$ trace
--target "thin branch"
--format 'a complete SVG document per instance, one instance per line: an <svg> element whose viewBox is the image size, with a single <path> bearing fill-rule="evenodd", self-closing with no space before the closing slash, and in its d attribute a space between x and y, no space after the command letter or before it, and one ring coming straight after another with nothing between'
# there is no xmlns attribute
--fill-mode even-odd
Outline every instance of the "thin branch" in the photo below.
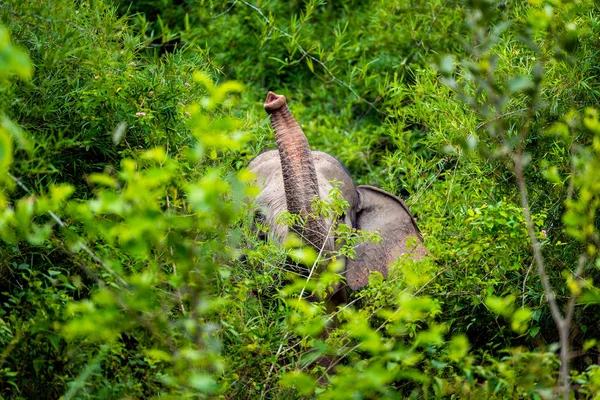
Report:
<svg viewBox="0 0 600 400"><path fill-rule="evenodd" d="M485 121L481 123L476 126L475 130L478 130L489 123L499 120L507 116L509 116L515 114L524 112L528 110L528 108L523 108L521 109L512 111L501 114L499 114L495 117L489 120Z"/></svg>
<svg viewBox="0 0 600 400"><path fill-rule="evenodd" d="M276 363L282 353L283 345L289 334L289 330L281 340L280 345L273 361L271 365L268 373L264 383L263 390L261 393L261 395L260 399L263 400L267 392L267 385L269 381L273 371Z"/></svg>
<svg viewBox="0 0 600 400"><path fill-rule="evenodd" d="M413 297L417 295L432 282L436 279L442 274L446 272L450 267L450 265L449 265L439 272L433 277L428 281L421 286L418 290L413 293Z"/></svg>
<svg viewBox="0 0 600 400"><path fill-rule="evenodd" d="M555 295L550 284L545 265L541 252L541 246L535 234L534 225L532 219L523 169L523 155L519 151L514 158L514 168L522 207L528 233L532 246L535 263L537 267L537 271L540 277L544 291L545 292L552 316L556 324L559 325L563 323L563 317L556 302ZM529 126L529 120L525 125Z"/></svg>
<svg viewBox="0 0 600 400"><path fill-rule="evenodd" d="M307 278L305 284L302 289L298 300L301 300L303 296L306 286L310 280L317 266L320 261L326 245L328 239L329 239L332 227L333 227L334 223L332 222L329 227L325 240L324 239L323 244L320 249L319 253L310 270Z"/></svg>
<svg viewBox="0 0 600 400"><path fill-rule="evenodd" d="M532 258L530 265L528 268L528 269L524 278L522 286L522 307L526 306L525 305L525 293L526 283L529 275L533 267L534 263L534 259Z"/></svg>
<svg viewBox="0 0 600 400"><path fill-rule="evenodd" d="M574 192L575 172L575 145L572 143L570 147L570 157L571 155L570 172L571 172L569 180L569 184L567 192L567 201L571 201Z"/></svg>
<svg viewBox="0 0 600 400"><path fill-rule="evenodd" d="M418 203L418 202L421 197L439 176L443 171L443 169L446 163L450 160L450 156L446 156L438 162L439 166L439 168L437 172L434 176L430 178L429 182L427 182L426 186L421 189L413 196L411 198L412 203Z"/></svg>
<svg viewBox="0 0 600 400"><path fill-rule="evenodd" d="M452 178L449 189L448 188L447 198L441 215L443 216L445 213L447 207L454 183L458 166L460 162L460 156L457 160L454 170Z"/></svg>
<svg viewBox="0 0 600 400"><path fill-rule="evenodd" d="M555 295L550 284L547 271L541 251L541 246L536 236L531 214L530 209L524 172L524 158L523 154L527 135L530 125L535 113L536 98L532 98L529 107L529 111L526 119L519 134L519 139L516 146L513 158L514 164L514 171L517 182L521 203L528 233L532 246L534 258L540 278L544 292L546 295L552 317L557 327L560 345L560 359L561 363L560 368L559 378L562 394L565 400L570 397L569 350L569 336L571 320L568 316L564 317L558 306ZM572 308L575 302L573 293L569 302L573 302ZM505 145L508 144L505 137Z"/></svg>
<svg viewBox="0 0 600 400"><path fill-rule="evenodd" d="M569 325L571 324L578 295L574 293L572 293L566 308L566 312L565 319ZM580 283L583 279L581 275L582 275L585 265L587 261L587 258L585 254L581 254L578 261L578 265L576 270L574 274L578 287L581 287Z"/></svg>
<svg viewBox="0 0 600 400"><path fill-rule="evenodd" d="M179 287L177 287L176 292L176 296L178 301L183 315L185 316L187 315L185 307L183 303L183 297L181 291ZM177 268L175 263L173 263L173 275L177 277ZM172 253L172 249L171 247L171 251Z"/></svg>
<svg viewBox="0 0 600 400"><path fill-rule="evenodd" d="M238 1L239 0L234 0L236 1L233 1L230 7L223 12L219 14L216 16L212 17L213 19L217 19L226 14L232 9L234 8Z"/></svg>

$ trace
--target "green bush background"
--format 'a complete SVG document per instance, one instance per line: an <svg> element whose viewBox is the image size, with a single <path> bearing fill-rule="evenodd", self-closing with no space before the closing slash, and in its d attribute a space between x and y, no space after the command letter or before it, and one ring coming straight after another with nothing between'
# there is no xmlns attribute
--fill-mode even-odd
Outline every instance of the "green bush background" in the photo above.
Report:
<svg viewBox="0 0 600 400"><path fill-rule="evenodd" d="M600 175L600 126L596 109L600 92L600 8L593 0L509 2L481 1L236 1L172 0L150 1L4 1L0 3L0 206L0 395L4 398L99 398L200 397L247 398L432 398L551 398L558 383L557 331L534 262L511 157L526 125L524 148L529 161L524 170L533 220L558 305L565 308L570 297L577 296L571 331L571 390L580 398L597 398L600 387L596 278L598 274ZM400 262L386 282L376 277L338 313L339 325L334 330L321 304L295 300L305 282L294 280L289 260L303 252L257 241L246 199L256 193L245 165L258 153L275 145L262 104L268 89L285 94L312 147L333 154L342 161L358 184L373 184L406 199L423 233L430 257L422 262ZM324 357L336 360L335 374L317 361ZM585 276L573 275L581 255L585 255Z"/></svg>

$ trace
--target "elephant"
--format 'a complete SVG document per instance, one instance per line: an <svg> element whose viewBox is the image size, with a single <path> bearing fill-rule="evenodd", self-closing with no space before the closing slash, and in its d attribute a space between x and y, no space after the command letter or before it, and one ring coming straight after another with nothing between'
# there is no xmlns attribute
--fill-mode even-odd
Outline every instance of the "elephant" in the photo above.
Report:
<svg viewBox="0 0 600 400"><path fill-rule="evenodd" d="M336 250L335 241L329 231L333 221L314 216L311 205L315 198L326 199L333 186L332 181L338 182L342 194L349 206L339 221L351 227L370 232L378 232L382 239L379 243L364 242L357 245L355 258L344 260L346 285L353 291L359 290L368 284L370 272L378 271L387 279L389 264L405 253L416 259L423 257L426 253L418 227L406 204L399 198L378 188L364 185L356 186L348 172L339 160L328 153L311 150L307 139L300 126L291 113L284 96L269 92L264 105L274 131L277 146L277 150L269 150L258 155L247 166L256 176L256 183L260 190L255 201L262 219L269 228L270 236L280 242L284 240L290 229L297 233L318 252L331 252ZM277 216L284 211L305 217L304 226L277 224ZM415 237L417 246L407 250L408 237Z"/></svg>

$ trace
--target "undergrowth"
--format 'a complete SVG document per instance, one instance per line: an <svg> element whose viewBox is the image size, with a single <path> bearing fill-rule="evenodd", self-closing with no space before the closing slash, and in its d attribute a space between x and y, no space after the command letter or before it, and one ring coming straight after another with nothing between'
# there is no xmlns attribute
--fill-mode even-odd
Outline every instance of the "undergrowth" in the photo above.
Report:
<svg viewBox="0 0 600 400"><path fill-rule="evenodd" d="M566 395L587 399L598 397L597 290L600 127L597 108L600 19L598 5L591 1L412 1L408 2L308 1L14 1L0 2L0 303L0 397L9 398L221 397L226 398L550 398ZM353 242L370 239L340 224L332 233L346 239L340 254L319 256L296 238L282 245L262 240L264 227L253 220L250 200L257 190L245 166L256 154L275 145L261 104L268 89L284 94L314 149L330 152L344 163L357 184L374 184L406 199L423 234L429 257L419 262L399 259L387 280L373 273L370 284L332 312L327 310L327 292L342 279L336 257L351 256ZM339 214L344 202L335 193L315 211ZM302 269L319 265L309 281Z"/></svg>

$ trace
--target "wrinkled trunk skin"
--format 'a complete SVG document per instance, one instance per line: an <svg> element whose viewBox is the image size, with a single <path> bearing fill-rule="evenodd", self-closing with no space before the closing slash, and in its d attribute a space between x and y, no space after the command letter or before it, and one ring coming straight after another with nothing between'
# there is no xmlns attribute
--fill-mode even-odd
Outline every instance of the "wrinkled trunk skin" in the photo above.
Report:
<svg viewBox="0 0 600 400"><path fill-rule="evenodd" d="M264 107L270 117L271 124L274 130L281 163L287 209L290 213L301 216L307 220L305 226L293 226L292 230L301 235L305 241L319 251L325 247L327 234L325 220L308 217L312 212L311 206L313 199L319 197L318 182L312 155L308 142L301 128L287 107L285 97L269 91Z"/></svg>

